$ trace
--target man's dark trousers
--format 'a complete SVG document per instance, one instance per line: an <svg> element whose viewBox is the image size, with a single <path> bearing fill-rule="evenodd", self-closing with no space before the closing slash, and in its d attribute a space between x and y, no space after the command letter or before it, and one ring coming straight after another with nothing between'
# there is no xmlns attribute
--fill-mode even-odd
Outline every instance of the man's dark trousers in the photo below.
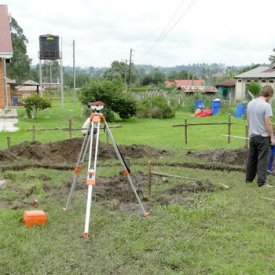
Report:
<svg viewBox="0 0 275 275"><path fill-rule="evenodd" d="M256 135L258 136L252 136L250 137L248 158L246 170L246 180L247 182L251 182L255 179L256 175L257 173L258 175L257 182L258 186L262 186L265 183L267 174L267 169L268 161L270 150L270 137L264 137L260 136Z"/></svg>

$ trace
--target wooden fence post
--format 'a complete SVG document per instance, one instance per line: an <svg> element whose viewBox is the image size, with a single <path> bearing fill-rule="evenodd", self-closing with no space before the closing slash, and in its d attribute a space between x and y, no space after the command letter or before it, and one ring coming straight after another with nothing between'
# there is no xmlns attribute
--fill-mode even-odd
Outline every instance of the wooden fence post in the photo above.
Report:
<svg viewBox="0 0 275 275"><path fill-rule="evenodd" d="M32 133L32 141L35 141L35 126L33 124Z"/></svg>
<svg viewBox="0 0 275 275"><path fill-rule="evenodd" d="M188 130L187 126L188 128L187 123L187 118L185 118L185 128L184 126L185 132L185 144L187 144L187 131Z"/></svg>
<svg viewBox="0 0 275 275"><path fill-rule="evenodd" d="M151 167L151 161L148 161L148 166L147 164L148 170L148 183L147 181L148 193L149 197L151 197L151 182L152 178Z"/></svg>
<svg viewBox="0 0 275 275"><path fill-rule="evenodd" d="M230 143L231 139L231 113L228 113L228 143Z"/></svg>
<svg viewBox="0 0 275 275"><path fill-rule="evenodd" d="M11 145L10 141L10 137L7 137L7 145L8 149L9 149Z"/></svg>
<svg viewBox="0 0 275 275"><path fill-rule="evenodd" d="M69 122L69 139L73 138L72 137L72 121L70 118L68 122Z"/></svg>

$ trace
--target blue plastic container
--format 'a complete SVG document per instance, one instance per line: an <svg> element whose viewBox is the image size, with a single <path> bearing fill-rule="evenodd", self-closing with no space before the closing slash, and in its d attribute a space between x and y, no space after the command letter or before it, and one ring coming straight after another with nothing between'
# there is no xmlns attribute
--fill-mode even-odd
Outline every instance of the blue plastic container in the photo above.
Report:
<svg viewBox="0 0 275 275"><path fill-rule="evenodd" d="M246 110L246 105L244 103L240 103L238 104L237 104L236 108L235 117L239 118L244 117Z"/></svg>
<svg viewBox="0 0 275 275"><path fill-rule="evenodd" d="M15 96L13 96L12 101L12 105L15 106L16 106L18 102L18 98Z"/></svg>
<svg viewBox="0 0 275 275"><path fill-rule="evenodd" d="M212 115L216 115L220 112L221 102L219 99L217 100L212 100L211 105Z"/></svg>
<svg viewBox="0 0 275 275"><path fill-rule="evenodd" d="M197 109L204 110L204 101L202 100L196 100L195 103L194 108L196 112Z"/></svg>

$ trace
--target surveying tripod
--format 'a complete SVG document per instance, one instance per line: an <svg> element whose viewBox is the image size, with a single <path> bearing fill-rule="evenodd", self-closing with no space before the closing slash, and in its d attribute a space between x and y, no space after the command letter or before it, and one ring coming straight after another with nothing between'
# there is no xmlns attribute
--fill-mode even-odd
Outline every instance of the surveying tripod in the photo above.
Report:
<svg viewBox="0 0 275 275"><path fill-rule="evenodd" d="M149 215L149 212L146 212L141 201L132 181L129 170L122 156L119 151L105 118L103 114L97 111L93 113L90 117L90 123L87 129L81 148L76 165L73 171L74 175L73 180L70 191L67 201L65 211L69 208L79 175L84 166L85 157L88 150L88 157L87 174L86 183L88 186L85 223L83 237L86 238L89 236L89 232L90 214L92 202L92 193L93 187L96 183L96 172L98 152L99 138L100 127L100 123L103 122L106 131L112 143L113 147L123 169L123 175L127 177L128 180L138 202L143 212L143 216L145 217ZM93 151L93 146L95 148Z"/></svg>

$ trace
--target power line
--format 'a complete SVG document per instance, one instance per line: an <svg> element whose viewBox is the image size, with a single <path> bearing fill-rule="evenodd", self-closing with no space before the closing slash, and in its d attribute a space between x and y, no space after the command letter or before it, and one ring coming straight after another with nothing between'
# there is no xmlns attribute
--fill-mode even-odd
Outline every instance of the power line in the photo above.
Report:
<svg viewBox="0 0 275 275"><path fill-rule="evenodd" d="M170 19L167 24L162 31L158 37L152 44L149 50L148 51L148 52L154 47L157 42L161 40L162 36L165 34L166 30L170 24L171 23L178 12L182 5L185 1L186 0L182 0L179 5L178 5L170 18Z"/></svg>
<svg viewBox="0 0 275 275"><path fill-rule="evenodd" d="M182 12L178 18L171 27L167 30L166 30L173 20L178 11L181 7L185 1L186 0L182 0L181 2L174 12L172 16L165 27L162 31L159 36L153 43L143 56L144 57L150 53L155 46L169 34L172 30L182 19L186 13L190 10L197 0L191 0L187 6Z"/></svg>

